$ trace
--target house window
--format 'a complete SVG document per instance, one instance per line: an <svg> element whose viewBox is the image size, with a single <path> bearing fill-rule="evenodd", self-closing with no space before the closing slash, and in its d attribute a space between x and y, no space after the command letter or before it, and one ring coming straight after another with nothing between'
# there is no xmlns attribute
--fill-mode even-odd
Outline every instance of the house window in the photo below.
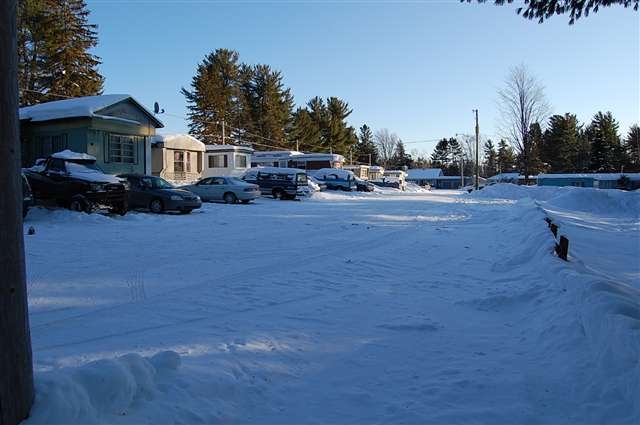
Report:
<svg viewBox="0 0 640 425"><path fill-rule="evenodd" d="M142 137L122 135L117 135L109 134L109 161L116 163L137 164L136 143L141 141Z"/></svg>
<svg viewBox="0 0 640 425"><path fill-rule="evenodd" d="M210 155L208 158L208 162L209 168L227 168L228 164L227 155Z"/></svg>
<svg viewBox="0 0 640 425"><path fill-rule="evenodd" d="M186 159L185 164L186 172L191 172L191 152L185 152Z"/></svg>
<svg viewBox="0 0 640 425"><path fill-rule="evenodd" d="M67 134L58 134L60 135L39 136L37 139L37 157L47 157L54 153L62 151L68 148L68 139Z"/></svg>
<svg viewBox="0 0 640 425"><path fill-rule="evenodd" d="M235 164L236 168L247 168L247 157L244 155L236 154L235 157Z"/></svg>
<svg viewBox="0 0 640 425"><path fill-rule="evenodd" d="M184 152L178 151L174 151L174 172L184 172L185 170L184 156Z"/></svg>

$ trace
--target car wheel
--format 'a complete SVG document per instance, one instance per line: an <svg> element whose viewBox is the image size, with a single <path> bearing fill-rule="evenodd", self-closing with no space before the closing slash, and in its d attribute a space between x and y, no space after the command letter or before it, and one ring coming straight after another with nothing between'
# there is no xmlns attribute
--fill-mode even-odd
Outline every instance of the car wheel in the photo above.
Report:
<svg viewBox="0 0 640 425"><path fill-rule="evenodd" d="M276 199L282 199L283 195L283 194L282 190L278 189L274 189L272 192L273 198Z"/></svg>
<svg viewBox="0 0 640 425"><path fill-rule="evenodd" d="M126 215L128 211L128 209L126 205L121 205L110 209L109 212L115 214L122 216Z"/></svg>
<svg viewBox="0 0 640 425"><path fill-rule="evenodd" d="M237 199L236 195L230 192L226 193L225 193L223 197L225 203L230 204L235 204L237 201Z"/></svg>
<svg viewBox="0 0 640 425"><path fill-rule="evenodd" d="M69 209L73 211L80 212L90 213L90 207L88 203L83 199L79 198L74 198L70 201L69 205Z"/></svg>
<svg viewBox="0 0 640 425"><path fill-rule="evenodd" d="M151 212L158 214L162 213L164 210L164 206L161 200L159 199L153 199L150 204L149 208Z"/></svg>

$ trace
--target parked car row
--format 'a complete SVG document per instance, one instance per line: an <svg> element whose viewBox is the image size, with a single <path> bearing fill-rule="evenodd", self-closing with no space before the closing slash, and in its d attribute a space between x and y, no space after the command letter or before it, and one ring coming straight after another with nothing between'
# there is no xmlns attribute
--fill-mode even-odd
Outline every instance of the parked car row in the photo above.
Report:
<svg viewBox="0 0 640 425"><path fill-rule="evenodd" d="M155 213L174 211L185 214L201 207L203 201L221 201L229 204L250 202L262 195L285 200L309 195L310 191L324 190L371 191L375 189L371 183L357 178L349 171L333 169L322 169L308 175L304 170L292 168L261 167L249 169L242 178L228 176L206 177L192 184L178 187L159 177L137 174L122 174L115 176L104 173L96 164L96 157L66 150L37 161L36 165L23 171L24 215L36 199L44 202L48 200L75 211L89 212L106 208L109 212L124 215L130 209L145 209Z"/></svg>

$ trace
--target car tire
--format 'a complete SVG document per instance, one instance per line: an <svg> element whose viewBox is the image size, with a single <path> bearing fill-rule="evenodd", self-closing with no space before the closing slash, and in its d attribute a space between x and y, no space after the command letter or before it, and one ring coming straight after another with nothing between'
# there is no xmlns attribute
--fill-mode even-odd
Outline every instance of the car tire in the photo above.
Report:
<svg viewBox="0 0 640 425"><path fill-rule="evenodd" d="M164 206L162 200L155 198L157 199L154 199L150 202L149 209L152 213L159 214L164 212Z"/></svg>
<svg viewBox="0 0 640 425"><path fill-rule="evenodd" d="M73 211L80 212L90 213L91 211L89 203L83 198L81 197L73 197L69 203L68 205L69 209Z"/></svg>
<svg viewBox="0 0 640 425"><path fill-rule="evenodd" d="M122 205L112 208L109 209L109 212L113 214L117 214L121 216L123 216L127 214L128 210L127 206L126 205Z"/></svg>
<svg viewBox="0 0 640 425"><path fill-rule="evenodd" d="M274 199L282 199L283 197L283 193L281 189L275 189L272 191L272 195Z"/></svg>
<svg viewBox="0 0 640 425"><path fill-rule="evenodd" d="M236 195L230 192L228 192L224 194L223 199L225 203L230 204L234 204L237 202L237 198Z"/></svg>

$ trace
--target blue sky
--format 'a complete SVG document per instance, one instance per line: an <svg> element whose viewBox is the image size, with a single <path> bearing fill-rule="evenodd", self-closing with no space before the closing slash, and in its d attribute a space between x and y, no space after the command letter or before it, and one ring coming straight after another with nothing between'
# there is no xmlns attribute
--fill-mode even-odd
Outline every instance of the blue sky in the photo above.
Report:
<svg viewBox="0 0 640 425"><path fill-rule="evenodd" d="M90 21L98 25L99 45L94 52L104 60L100 69L106 79L105 93L129 93L150 108L156 100L171 115L186 116L186 104L179 88L188 87L198 65L207 53L221 47L239 51L241 61L251 64L265 63L283 72L285 84L291 88L298 106L315 96L337 96L347 101L354 110L348 121L357 128L365 122L374 129L387 128L408 142L407 149L428 153L435 142L412 143L474 132L472 108L479 108L481 134L498 138L496 95L511 67L523 63L542 82L554 113L575 112L583 123L600 110L610 110L621 124L620 132L625 135L630 125L639 121L640 110L639 18L636 12L618 7L605 9L569 27L566 16L556 17L540 25L517 16L513 6L462 4L455 0L413 1L189 1L147 1L89 0ZM160 117L167 127L160 132L187 132L186 120L165 114Z"/></svg>

